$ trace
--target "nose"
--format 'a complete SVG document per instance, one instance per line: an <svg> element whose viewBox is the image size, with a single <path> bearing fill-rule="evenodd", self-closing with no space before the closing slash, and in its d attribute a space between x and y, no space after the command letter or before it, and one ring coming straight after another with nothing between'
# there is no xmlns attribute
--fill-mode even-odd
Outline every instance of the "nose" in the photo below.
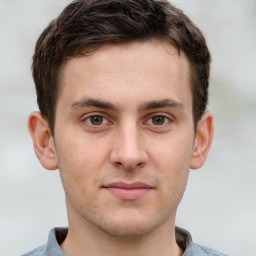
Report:
<svg viewBox="0 0 256 256"><path fill-rule="evenodd" d="M110 160L112 164L119 168L128 169L126 170L131 170L144 167L148 161L148 157L147 153L145 149L145 145L142 140L142 136L139 133L139 131L135 124L129 124L124 127L119 129L119 130L116 134L113 142L112 149L110 156Z"/></svg>

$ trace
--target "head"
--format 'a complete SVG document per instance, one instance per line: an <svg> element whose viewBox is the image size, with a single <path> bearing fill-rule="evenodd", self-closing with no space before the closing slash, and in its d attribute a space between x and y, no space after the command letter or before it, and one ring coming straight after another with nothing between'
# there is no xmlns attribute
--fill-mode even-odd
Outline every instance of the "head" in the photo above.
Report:
<svg viewBox="0 0 256 256"><path fill-rule="evenodd" d="M179 10L166 1L140 0L87 0L72 2L46 29L38 40L33 62L33 74L37 90L38 102L41 113L32 113L29 119L29 127L34 143L35 152L45 169L59 169L65 192L69 221L69 235L83 227L85 232L97 232L97 237L108 234L112 237L140 237L152 234L169 233L170 226L174 227L176 210L184 192L188 176L189 168L196 169L202 166L211 144L213 130L211 114L206 111L210 56L204 38L198 28Z"/></svg>
<svg viewBox="0 0 256 256"><path fill-rule="evenodd" d="M210 65L210 54L204 37L200 31L182 11L176 8L167 1L163 0L125 0L108 0L104 1L98 0L77 0L68 5L56 20L53 20L40 36L37 42L32 66L34 79L37 93L37 99L40 111L47 121L50 127L52 134L54 134L54 127L56 108L56 104L60 90L62 89L60 85L61 72L67 61L72 58L79 56L91 54L104 45L115 44L122 44L134 42L143 42L153 40L157 40L169 43L177 49L179 54L183 53L189 62L190 68L190 79L193 102L193 118L195 131L196 131L197 123L206 109L208 98L208 89Z"/></svg>

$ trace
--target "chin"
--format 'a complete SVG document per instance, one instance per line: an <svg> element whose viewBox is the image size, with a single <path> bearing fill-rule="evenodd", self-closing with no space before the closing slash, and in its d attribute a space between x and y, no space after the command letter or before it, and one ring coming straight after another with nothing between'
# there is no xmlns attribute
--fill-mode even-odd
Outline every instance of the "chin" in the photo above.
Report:
<svg viewBox="0 0 256 256"><path fill-rule="evenodd" d="M150 227L150 226L143 223L137 224L121 223L123 224L119 225L115 223L115 224L111 226L107 226L101 227L101 230L109 235L121 238L131 238L129 239L135 238L142 237L150 233L150 232L155 229Z"/></svg>
<svg viewBox="0 0 256 256"><path fill-rule="evenodd" d="M109 235L122 238L131 238L129 239L141 237L148 235L151 232L153 231L165 221L159 219L157 220L156 216L153 218L146 218L149 216L144 216L134 213L133 215L132 213L128 214L126 213L125 215L113 216L113 219L105 219L105 220L101 222L97 222L96 225L100 230Z"/></svg>

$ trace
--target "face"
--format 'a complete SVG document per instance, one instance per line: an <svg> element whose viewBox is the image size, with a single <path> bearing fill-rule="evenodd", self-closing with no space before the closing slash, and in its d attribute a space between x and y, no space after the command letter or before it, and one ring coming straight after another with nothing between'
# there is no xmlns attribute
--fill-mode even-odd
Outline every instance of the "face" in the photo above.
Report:
<svg viewBox="0 0 256 256"><path fill-rule="evenodd" d="M66 63L61 75L61 90L57 100L54 142L58 164L65 192L70 226L75 225L84 225L117 236L137 236L149 233L163 226L174 222L176 210L185 189L195 141L192 113L192 96L190 84L189 65L185 57L178 54L176 49L170 45L159 42L123 44L105 46L89 56L73 58Z"/></svg>

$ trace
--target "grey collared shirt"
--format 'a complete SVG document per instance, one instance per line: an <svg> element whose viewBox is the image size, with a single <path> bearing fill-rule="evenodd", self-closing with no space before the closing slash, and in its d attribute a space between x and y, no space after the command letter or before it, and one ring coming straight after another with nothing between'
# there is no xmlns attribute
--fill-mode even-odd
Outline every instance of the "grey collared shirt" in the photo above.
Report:
<svg viewBox="0 0 256 256"><path fill-rule="evenodd" d="M32 251L21 256L67 256L61 249L59 245L64 241L67 235L68 229L66 228L53 228L49 233L48 240L47 244L43 245L44 246L39 247ZM192 238L189 232L183 229L176 227L175 231L176 233L176 240L178 244L184 251L183 256L228 256L209 248L193 243Z"/></svg>

